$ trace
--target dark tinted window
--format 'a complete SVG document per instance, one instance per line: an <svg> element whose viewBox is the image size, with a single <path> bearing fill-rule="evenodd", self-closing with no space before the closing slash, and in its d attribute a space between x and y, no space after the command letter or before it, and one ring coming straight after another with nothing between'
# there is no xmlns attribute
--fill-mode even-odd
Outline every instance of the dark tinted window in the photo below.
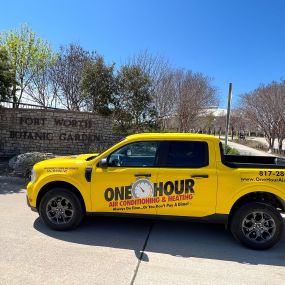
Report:
<svg viewBox="0 0 285 285"><path fill-rule="evenodd" d="M169 146L167 155L164 167L174 167L183 168L181 167L190 168L195 168L204 167L209 164L208 149L208 144L205 142L198 142L194 141L190 142L184 141L173 141L169 142Z"/></svg>
<svg viewBox="0 0 285 285"><path fill-rule="evenodd" d="M158 147L158 142L143 141L145 142L138 142L129 144L121 148L110 155L108 159L108 166L119 167L151 167L155 165L156 154Z"/></svg>

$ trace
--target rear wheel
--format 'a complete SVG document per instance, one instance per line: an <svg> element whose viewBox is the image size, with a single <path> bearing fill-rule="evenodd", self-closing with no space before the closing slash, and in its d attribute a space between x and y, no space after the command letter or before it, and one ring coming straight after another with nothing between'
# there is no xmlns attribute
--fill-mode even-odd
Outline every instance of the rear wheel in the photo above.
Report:
<svg viewBox="0 0 285 285"><path fill-rule="evenodd" d="M280 240L282 236L283 226L283 221L282 217L278 211L273 207L271 205L257 202L253 202L244 205L235 211L232 218L231 227L231 231L234 237L243 244L248 247L254 249L260 250L269 248L273 246Z"/></svg>
<svg viewBox="0 0 285 285"><path fill-rule="evenodd" d="M66 189L60 188L54 188L46 193L41 200L39 208L39 213L42 219L46 225L55 230L68 230L76 228L80 223L84 215L83 208L80 201L76 195L72 192Z"/></svg>

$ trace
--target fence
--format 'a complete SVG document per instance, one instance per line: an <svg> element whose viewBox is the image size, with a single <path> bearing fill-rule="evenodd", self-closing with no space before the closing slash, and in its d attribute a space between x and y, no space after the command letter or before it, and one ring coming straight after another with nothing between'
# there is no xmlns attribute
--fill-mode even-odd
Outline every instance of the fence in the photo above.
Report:
<svg viewBox="0 0 285 285"><path fill-rule="evenodd" d="M37 109L54 110L65 110L63 109L51 107L48 107L39 105L24 103L15 103L11 101L1 101L0 103L0 107L9 108L14 108L31 109Z"/></svg>

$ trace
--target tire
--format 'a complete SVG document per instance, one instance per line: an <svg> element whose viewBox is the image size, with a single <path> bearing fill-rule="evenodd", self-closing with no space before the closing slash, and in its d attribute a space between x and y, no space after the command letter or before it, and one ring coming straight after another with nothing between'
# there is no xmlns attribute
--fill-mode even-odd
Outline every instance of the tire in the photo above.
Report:
<svg viewBox="0 0 285 285"><path fill-rule="evenodd" d="M75 229L79 225L82 220L84 213L82 205L78 197L74 193L69 190L62 188L55 188L48 191L43 197L40 202L39 208L39 212L40 216L45 224L52 229L60 231Z"/></svg>
<svg viewBox="0 0 285 285"><path fill-rule="evenodd" d="M273 207L271 205L259 202L252 202L244 205L237 209L234 213L231 222L231 231L234 237L240 242L244 245L250 248L257 250L262 250L270 248L280 241L282 236L283 228L283 221L282 217L278 211Z"/></svg>

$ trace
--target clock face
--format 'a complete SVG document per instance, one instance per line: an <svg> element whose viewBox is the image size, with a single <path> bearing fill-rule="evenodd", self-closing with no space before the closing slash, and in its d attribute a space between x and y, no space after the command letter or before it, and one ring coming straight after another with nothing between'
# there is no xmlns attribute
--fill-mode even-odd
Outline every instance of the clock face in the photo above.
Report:
<svg viewBox="0 0 285 285"><path fill-rule="evenodd" d="M133 183L132 188L132 196L135 198L139 198L152 197L153 195L153 185L149 180L145 179L140 179Z"/></svg>

